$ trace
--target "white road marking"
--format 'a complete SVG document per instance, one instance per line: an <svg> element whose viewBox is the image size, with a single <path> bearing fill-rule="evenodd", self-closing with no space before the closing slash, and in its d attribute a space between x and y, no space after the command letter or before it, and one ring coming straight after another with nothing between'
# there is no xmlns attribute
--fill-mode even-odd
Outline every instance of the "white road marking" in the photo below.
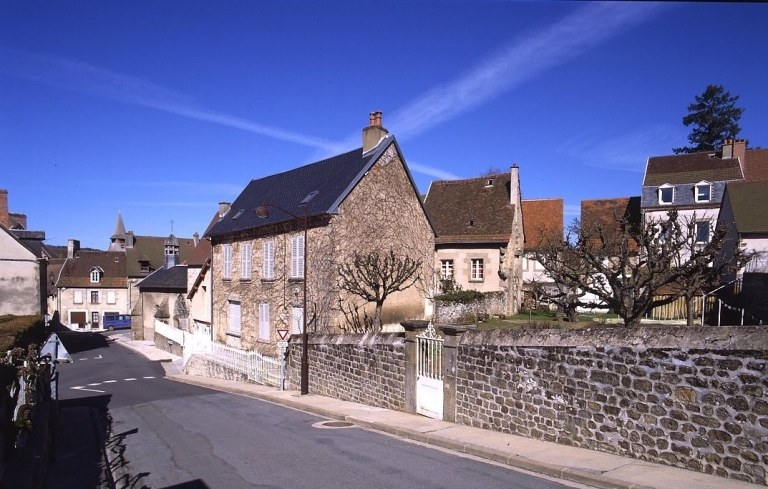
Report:
<svg viewBox="0 0 768 489"><path fill-rule="evenodd" d="M138 379L135 378L126 378L122 380L126 381L134 381Z"/></svg>
<svg viewBox="0 0 768 489"><path fill-rule="evenodd" d="M90 386L98 386L102 384L103 383L91 383L86 385Z"/></svg>
<svg viewBox="0 0 768 489"><path fill-rule="evenodd" d="M118 381L116 380L105 380L107 381L102 382L106 384L111 383L115 383Z"/></svg>
<svg viewBox="0 0 768 489"><path fill-rule="evenodd" d="M153 379L156 377L152 376L146 376L141 378L145 379Z"/></svg>
<svg viewBox="0 0 768 489"><path fill-rule="evenodd" d="M94 389L89 389L83 386L74 386L76 387L72 387L72 389L83 391L87 391L101 393L105 393L105 391Z"/></svg>

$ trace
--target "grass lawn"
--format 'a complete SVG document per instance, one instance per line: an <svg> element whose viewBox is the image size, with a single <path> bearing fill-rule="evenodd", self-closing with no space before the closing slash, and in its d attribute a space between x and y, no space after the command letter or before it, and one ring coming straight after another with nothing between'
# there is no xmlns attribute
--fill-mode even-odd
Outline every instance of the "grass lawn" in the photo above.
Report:
<svg viewBox="0 0 768 489"><path fill-rule="evenodd" d="M578 322L558 321L554 312L546 311L534 311L522 313L503 319L496 317L491 317L478 323L478 329L497 329L501 328L514 329L529 329L533 328L540 329L552 328L565 329L577 329L597 327L606 327L617 326L616 322L617 316L612 314L579 314Z"/></svg>

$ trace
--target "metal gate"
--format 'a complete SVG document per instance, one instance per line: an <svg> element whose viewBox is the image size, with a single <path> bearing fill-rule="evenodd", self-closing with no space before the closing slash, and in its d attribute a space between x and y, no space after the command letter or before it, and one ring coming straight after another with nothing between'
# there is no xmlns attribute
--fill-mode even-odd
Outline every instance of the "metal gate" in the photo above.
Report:
<svg viewBox="0 0 768 489"><path fill-rule="evenodd" d="M443 340L435 330L431 322L425 332L416 336L416 366L417 373L416 388L416 407L417 413L436 419L443 419L443 387L442 362Z"/></svg>

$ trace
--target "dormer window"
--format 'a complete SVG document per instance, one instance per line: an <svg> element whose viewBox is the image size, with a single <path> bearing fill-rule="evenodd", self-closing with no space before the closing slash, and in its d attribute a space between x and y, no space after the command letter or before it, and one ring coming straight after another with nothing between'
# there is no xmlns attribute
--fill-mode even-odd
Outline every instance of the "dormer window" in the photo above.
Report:
<svg viewBox="0 0 768 489"><path fill-rule="evenodd" d="M696 184L694 188L694 196L696 202L711 202L711 192L712 186L710 182L703 181Z"/></svg>
<svg viewBox="0 0 768 489"><path fill-rule="evenodd" d="M101 269L97 267L93 267L90 272L90 279L91 283L99 283L103 273Z"/></svg>
<svg viewBox="0 0 768 489"><path fill-rule="evenodd" d="M487 179L486 187L492 187L494 183L494 180L492 178L488 178L490 179Z"/></svg>
<svg viewBox="0 0 768 489"><path fill-rule="evenodd" d="M674 203L674 187L668 184L664 184L658 188L658 199L659 205L670 205Z"/></svg>

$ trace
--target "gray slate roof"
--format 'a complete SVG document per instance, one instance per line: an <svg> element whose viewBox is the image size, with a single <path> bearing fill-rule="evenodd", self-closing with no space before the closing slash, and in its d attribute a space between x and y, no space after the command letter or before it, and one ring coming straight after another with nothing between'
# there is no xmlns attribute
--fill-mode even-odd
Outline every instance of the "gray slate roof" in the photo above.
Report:
<svg viewBox="0 0 768 489"><path fill-rule="evenodd" d="M309 195L316 193L305 208L309 217L335 213L339 205L381 155L391 144L395 144L399 152L394 136L389 136L386 141L364 155L361 148L291 170L251 181L234 201L228 213L212 226L205 235L214 238L233 234L250 229L291 221L304 217L305 209L300 203ZM272 204L268 208L269 214L268 218L259 218L253 211L264 204ZM291 215L278 208L284 209L297 217Z"/></svg>
<svg viewBox="0 0 768 489"><path fill-rule="evenodd" d="M187 293L187 265L177 265L167 269L163 267L155 271L142 280L138 285L139 291L149 291L182 292Z"/></svg>

